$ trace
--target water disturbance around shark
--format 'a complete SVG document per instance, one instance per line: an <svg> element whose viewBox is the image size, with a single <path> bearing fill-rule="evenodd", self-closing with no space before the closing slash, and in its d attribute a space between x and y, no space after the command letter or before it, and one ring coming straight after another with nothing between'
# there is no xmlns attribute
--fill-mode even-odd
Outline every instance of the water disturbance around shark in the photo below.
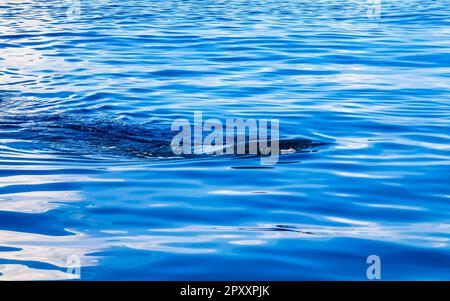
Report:
<svg viewBox="0 0 450 301"><path fill-rule="evenodd" d="M3 112L0 116L0 130L4 139L15 140L20 144L30 143L44 151L50 151L85 156L118 156L132 158L151 158L155 159L196 158L221 155L237 157L267 156L269 147L278 147L277 153L284 155L308 151L313 151L329 143L300 138L290 139L281 138L273 139L256 140L246 135L242 141L235 139L232 144L228 144L226 139L214 150L207 150L205 146L200 152L193 145L190 151L180 154L174 153L175 148L173 144L177 132L172 130L169 122L154 121L141 124L129 123L105 114L97 116L83 116L72 114L13 113ZM203 132L201 139L209 133ZM256 152L251 150L254 144ZM196 140L193 136L191 141Z"/></svg>

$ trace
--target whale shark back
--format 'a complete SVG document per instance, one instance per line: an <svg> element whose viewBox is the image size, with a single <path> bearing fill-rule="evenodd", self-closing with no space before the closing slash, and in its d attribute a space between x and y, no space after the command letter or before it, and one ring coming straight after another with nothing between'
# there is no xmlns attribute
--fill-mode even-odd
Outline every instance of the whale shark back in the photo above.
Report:
<svg viewBox="0 0 450 301"><path fill-rule="evenodd" d="M161 122L151 122L143 124L135 124L115 119L110 116L84 117L77 115L47 114L3 114L0 118L0 131L4 139L18 139L37 144L45 150L73 153L71 154L89 155L98 154L102 155L144 158L171 158L180 157L189 158L205 156L207 154L198 154L194 153L177 155L173 153L171 146L172 139L176 133L172 132L169 123ZM278 142L281 155L290 153L294 153L321 146L325 144L307 139L280 139ZM246 139L245 150L248 155L249 143ZM223 154L228 154L225 150L229 146L225 145ZM256 156L262 156L259 150Z"/></svg>

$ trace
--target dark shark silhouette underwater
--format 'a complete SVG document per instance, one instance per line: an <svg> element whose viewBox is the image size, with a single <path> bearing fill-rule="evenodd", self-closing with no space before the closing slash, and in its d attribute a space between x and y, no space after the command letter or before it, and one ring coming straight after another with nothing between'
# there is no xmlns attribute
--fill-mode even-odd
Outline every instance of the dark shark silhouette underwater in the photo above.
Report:
<svg viewBox="0 0 450 301"><path fill-rule="evenodd" d="M0 131L3 139L16 139L30 142L46 150L60 153L75 154L87 156L91 155L120 156L140 158L155 158L162 159L185 158L197 158L207 156L217 156L217 154L195 153L175 155L172 148L172 140L175 134L168 123L158 123L132 124L105 116L89 117L76 115L54 114L9 114L1 113L0 118ZM317 142L307 139L278 139L279 151L281 156L288 153L309 152L329 143ZM250 140L245 139L245 154L236 154L231 156L241 157L264 156L259 150L255 155L248 152ZM223 156L230 156L228 152L223 151ZM225 145L224 151L230 146Z"/></svg>

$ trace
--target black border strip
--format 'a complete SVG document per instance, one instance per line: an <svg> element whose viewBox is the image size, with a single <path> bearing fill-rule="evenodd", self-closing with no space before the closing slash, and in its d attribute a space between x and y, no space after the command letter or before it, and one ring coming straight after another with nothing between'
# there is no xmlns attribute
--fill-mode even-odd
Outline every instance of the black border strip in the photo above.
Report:
<svg viewBox="0 0 450 301"><path fill-rule="evenodd" d="M410 294L416 298L421 293L426 293L426 297L430 298L441 290L448 294L450 290L450 282L437 282L427 281L421 282L413 281L409 282L385 281L358 281L354 282L338 281L325 281L321 282L311 281L298 282L274 281L189 281L147 281L71 281L39 281L35 282L6 282L0 283L0 292L8 291L14 295L35 293L41 295L50 296L56 293L59 298L64 297L90 299L93 295L110 296L129 299L142 296L138 299L152 300L156 297L182 300L186 299L207 300L231 300L235 298L256 300L277 299L284 297L294 298L298 300L312 300L329 295L333 297L341 296L346 297L372 298L377 297L385 299L388 295L395 294L403 297ZM203 288L215 289L211 299L206 295L180 295L183 288L197 289L202 288L202 292L206 292ZM225 294L228 285L228 294Z"/></svg>

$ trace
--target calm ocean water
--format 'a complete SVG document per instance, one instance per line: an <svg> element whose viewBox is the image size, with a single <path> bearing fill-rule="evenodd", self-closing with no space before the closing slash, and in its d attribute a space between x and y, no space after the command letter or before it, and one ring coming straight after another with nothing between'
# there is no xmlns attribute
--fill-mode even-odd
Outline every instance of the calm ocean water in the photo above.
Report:
<svg viewBox="0 0 450 301"><path fill-rule="evenodd" d="M450 20L449 1L388 1L316 0L143 1L0 1L0 279L68 279L80 265L81 279L210 280L226 279L255 280L366 280L367 256L376 254L381 260L382 279L450 279ZM180 117L192 119L194 111L201 111L205 118L279 118L281 137L330 143L313 150L280 156L279 165L261 167L259 158L229 156L174 159L152 155L155 141L168 141L172 135L169 122Z"/></svg>

